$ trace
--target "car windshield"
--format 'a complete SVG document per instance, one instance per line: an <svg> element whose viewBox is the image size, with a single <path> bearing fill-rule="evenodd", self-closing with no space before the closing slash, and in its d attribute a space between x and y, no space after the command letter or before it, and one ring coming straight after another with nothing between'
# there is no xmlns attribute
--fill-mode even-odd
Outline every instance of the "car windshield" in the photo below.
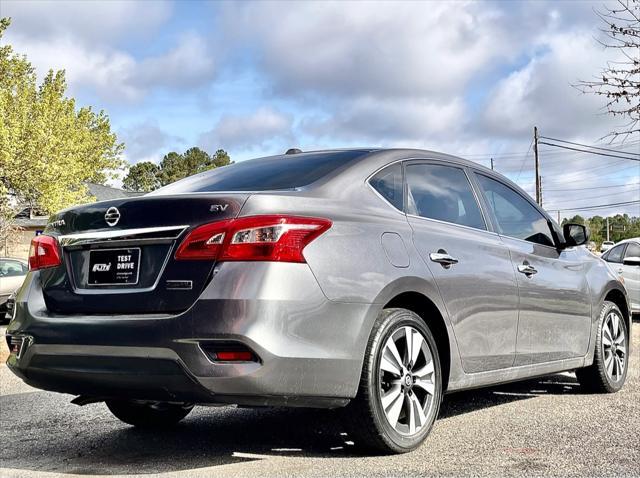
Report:
<svg viewBox="0 0 640 478"><path fill-rule="evenodd" d="M164 195L193 192L290 190L306 186L346 166L358 158L370 152L365 150L351 150L313 153L301 153L289 155L262 158L244 161L195 175L176 182L154 191L149 195Z"/></svg>

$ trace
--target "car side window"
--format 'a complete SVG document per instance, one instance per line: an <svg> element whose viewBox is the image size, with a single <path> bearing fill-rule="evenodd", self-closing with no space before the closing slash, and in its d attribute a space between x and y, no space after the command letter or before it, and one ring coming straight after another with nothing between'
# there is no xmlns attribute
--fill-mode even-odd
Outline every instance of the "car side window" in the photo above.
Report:
<svg viewBox="0 0 640 478"><path fill-rule="evenodd" d="M381 170L372 177L369 182L372 187L385 199L398 210L403 211L403 190L402 167L401 163L396 163Z"/></svg>
<svg viewBox="0 0 640 478"><path fill-rule="evenodd" d="M609 250L605 259L607 262L616 263L623 263L623 255L626 244L621 244L614 247Z"/></svg>
<svg viewBox="0 0 640 478"><path fill-rule="evenodd" d="M0 261L0 277L7 277L20 276L25 274L26 272L23 267L22 263L15 261Z"/></svg>
<svg viewBox="0 0 640 478"><path fill-rule="evenodd" d="M640 257L640 244L635 243L633 242L629 242L625 253L625 258L638 257Z"/></svg>
<svg viewBox="0 0 640 478"><path fill-rule="evenodd" d="M470 183L464 171L457 167L436 164L416 163L406 166L406 177L408 192L407 213L423 217L481 229L487 229Z"/></svg>
<svg viewBox="0 0 640 478"><path fill-rule="evenodd" d="M542 214L517 192L500 182L481 174L476 174L488 206L493 213L497 221L498 231L503 235L517 238L531 242L553 247L555 244L546 217Z"/></svg>

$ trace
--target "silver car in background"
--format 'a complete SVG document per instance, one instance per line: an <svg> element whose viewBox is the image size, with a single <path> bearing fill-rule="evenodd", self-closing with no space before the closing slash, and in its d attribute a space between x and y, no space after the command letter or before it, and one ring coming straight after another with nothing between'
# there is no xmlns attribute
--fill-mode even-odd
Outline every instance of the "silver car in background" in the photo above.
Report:
<svg viewBox="0 0 640 478"><path fill-rule="evenodd" d="M634 314L640 314L640 237L636 237L621 241L610 248L602 257L606 261L610 264L613 270L622 277L629 295L629 300L631 309Z"/></svg>
<svg viewBox="0 0 640 478"><path fill-rule="evenodd" d="M601 245L600 252L603 253L607 252L615 243L612 241L603 241L603 242Z"/></svg>
<svg viewBox="0 0 640 478"><path fill-rule="evenodd" d="M6 304L9 297L20 288L28 272L28 266L27 262L21 259L6 257L0 257L0 322L3 320L6 309Z"/></svg>
<svg viewBox="0 0 640 478"><path fill-rule="evenodd" d="M560 227L514 183L493 171L457 157L415 149L354 149L297 153L245 161L184 179L147 195L83 205L54 214L43 234L34 238L32 268L15 301L15 314L7 330L10 369L32 386L76 395L75 404L104 401L116 417L135 426L170 425L185 417L195 404L273 405L342 408L355 444L379 452L407 452L419 446L432 428L444 393L575 370L580 384L593 392L615 392L623 386L627 372L631 321L626 288L604 261L587 251L588 230L579 224Z"/></svg>

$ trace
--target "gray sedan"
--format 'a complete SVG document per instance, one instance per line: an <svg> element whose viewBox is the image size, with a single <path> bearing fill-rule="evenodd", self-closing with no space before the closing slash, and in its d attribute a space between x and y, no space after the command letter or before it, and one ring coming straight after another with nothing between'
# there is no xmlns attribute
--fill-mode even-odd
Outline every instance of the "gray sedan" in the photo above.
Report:
<svg viewBox="0 0 640 478"><path fill-rule="evenodd" d="M570 223L562 229L524 191L500 174L463 159L430 151L374 148L304 152L245 161L189 177L144 196L82 205L53 214L43 234L33 239L30 272L15 299L15 314L7 330L10 370L34 387L76 395L75 404L105 401L113 415L140 428L174 424L186 416L194 406L227 403L260 407L273 405L342 408L356 445L379 452L406 452L419 447L431 429L445 393L573 370L584 389L602 393L619 391L625 383L629 353L630 316L627 293L621 279L600 259L581 246L590 240L586 227Z"/></svg>

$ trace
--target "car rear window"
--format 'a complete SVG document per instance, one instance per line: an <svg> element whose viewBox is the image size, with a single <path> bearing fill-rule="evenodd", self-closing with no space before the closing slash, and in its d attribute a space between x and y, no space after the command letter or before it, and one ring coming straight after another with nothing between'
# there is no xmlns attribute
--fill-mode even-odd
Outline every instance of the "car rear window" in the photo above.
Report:
<svg viewBox="0 0 640 478"><path fill-rule="evenodd" d="M150 195L163 195L193 192L290 190L306 186L346 166L370 151L363 150L351 150L316 153L304 153L255 159L244 161L198 174L181 180L154 191Z"/></svg>
<svg viewBox="0 0 640 478"><path fill-rule="evenodd" d="M374 189L385 199L396 208L401 211L403 210L403 185L402 166L399 162L387 167L380 171L371 178L369 182Z"/></svg>

